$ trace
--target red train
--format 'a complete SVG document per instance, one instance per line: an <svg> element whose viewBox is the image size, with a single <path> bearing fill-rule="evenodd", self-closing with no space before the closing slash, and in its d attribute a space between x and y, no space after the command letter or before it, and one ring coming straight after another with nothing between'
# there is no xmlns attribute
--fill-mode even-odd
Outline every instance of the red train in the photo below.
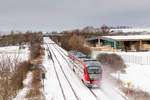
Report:
<svg viewBox="0 0 150 100"><path fill-rule="evenodd" d="M68 54L71 60L72 63L73 61L74 66L72 68L75 73L79 76L82 81L86 86L91 88L92 87L98 87L102 84L101 83L103 76L103 70L102 66L97 60L86 57L87 56L82 53L77 51L70 51Z"/></svg>

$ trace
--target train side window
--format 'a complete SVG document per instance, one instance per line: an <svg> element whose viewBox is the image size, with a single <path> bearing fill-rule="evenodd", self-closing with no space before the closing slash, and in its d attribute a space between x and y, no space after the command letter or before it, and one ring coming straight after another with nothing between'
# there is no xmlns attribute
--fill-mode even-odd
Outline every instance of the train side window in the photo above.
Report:
<svg viewBox="0 0 150 100"><path fill-rule="evenodd" d="M84 74L85 74L85 70L83 69L84 70Z"/></svg>

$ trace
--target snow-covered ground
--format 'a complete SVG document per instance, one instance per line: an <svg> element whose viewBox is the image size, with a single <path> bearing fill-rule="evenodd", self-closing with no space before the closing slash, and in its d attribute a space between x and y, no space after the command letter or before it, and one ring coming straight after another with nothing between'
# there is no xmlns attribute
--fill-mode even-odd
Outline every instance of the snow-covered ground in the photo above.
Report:
<svg viewBox="0 0 150 100"><path fill-rule="evenodd" d="M27 47L29 46L25 45L25 49L20 49L19 51L19 46L10 46L0 47L0 53L6 53L4 52L12 53L20 51L21 52L29 48Z"/></svg>
<svg viewBox="0 0 150 100"><path fill-rule="evenodd" d="M126 73L122 74L122 72L119 76L121 77L119 77L122 82L124 82L124 86L127 86L127 83L131 83L131 88L138 89L142 90L149 93L150 95L150 79L149 81L150 77L150 65L146 65L132 64L128 63L127 66L126 70L125 68ZM113 77L118 78L118 74L114 73L116 74L112 74L112 76L115 76Z"/></svg>
<svg viewBox="0 0 150 100"><path fill-rule="evenodd" d="M127 83L131 83L131 88L143 90L144 91L150 93L150 79L149 81L150 77L150 62L149 64L150 60L150 52L107 52L101 51L103 52L97 51L95 52L93 52L93 57L97 58L95 57L100 53L115 53L121 56L125 62L127 66L126 70L125 68L126 73L120 73L120 75L117 74L119 73L114 73L111 75L117 79L120 79L124 84L124 86L127 86Z"/></svg>
<svg viewBox="0 0 150 100"><path fill-rule="evenodd" d="M25 46L25 49L19 49L19 46L8 46L4 47L0 47L0 59L3 59L3 57L8 57L12 59L13 61L13 59L17 59L17 58L21 61L28 60L29 56L29 52L28 48L29 50L28 46Z"/></svg>
<svg viewBox="0 0 150 100"><path fill-rule="evenodd" d="M48 38L44 38L45 48L46 55L45 56L43 65L45 66L46 70L46 77L44 86L45 88L45 92L46 100L64 100L63 95L65 95L66 99L67 100L77 100L75 99L82 100L127 100L125 95L119 90L117 86L113 85L111 81L104 76L103 80L104 80L102 85L101 88L91 89L91 90L85 86L75 73L73 72L71 68L72 64L69 62L69 58L66 56L67 52L55 44L49 44L53 42ZM49 51L47 50L50 50L52 54L52 59L53 57L54 62L48 58ZM60 52L58 52L56 48L60 49L65 52L64 53ZM59 81L57 78L57 73L58 75ZM97 97L97 99L94 95L94 93ZM64 57L64 58L61 55L61 53ZM64 59L65 58L67 59L67 61ZM64 70L65 76L63 73ZM72 85L73 90L71 88ZM60 62L61 66L59 64ZM62 65L62 70L61 68ZM55 71L56 68L56 73ZM60 84L59 82L60 79ZM58 62L57 60L58 58ZM68 82L67 80L68 78ZM71 86L69 85L71 84ZM62 88L60 87L62 86ZM72 91L74 90L74 92ZM62 92L63 90L63 94ZM77 96L77 98L75 97ZM70 81L70 84L69 83ZM61 83L61 86L60 85ZM75 95L76 93L76 96Z"/></svg>

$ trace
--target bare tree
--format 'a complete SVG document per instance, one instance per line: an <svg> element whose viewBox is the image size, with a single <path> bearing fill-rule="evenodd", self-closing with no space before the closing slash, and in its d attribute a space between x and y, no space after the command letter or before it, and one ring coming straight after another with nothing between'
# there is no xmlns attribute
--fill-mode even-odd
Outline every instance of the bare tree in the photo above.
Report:
<svg viewBox="0 0 150 100"><path fill-rule="evenodd" d="M104 34L108 34L110 30L110 28L108 26L104 25L102 25L101 30L102 33Z"/></svg>

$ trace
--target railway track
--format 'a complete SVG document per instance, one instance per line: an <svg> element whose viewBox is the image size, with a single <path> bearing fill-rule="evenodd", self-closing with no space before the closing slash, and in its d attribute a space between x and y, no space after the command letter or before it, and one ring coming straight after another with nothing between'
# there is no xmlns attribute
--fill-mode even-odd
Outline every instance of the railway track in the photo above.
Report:
<svg viewBox="0 0 150 100"><path fill-rule="evenodd" d="M64 52L61 48L56 46L56 43L53 47L55 48L64 59L67 63L69 66L70 64L70 62L64 57L66 56L67 57L70 59ZM93 95L97 100L100 100L98 96L91 90L93 89L88 88L88 89ZM73 63L72 64L73 66L77 66ZM60 53L60 51L61 51L61 52ZM63 53L63 54L62 55L62 53ZM65 55L65 56L64 56L64 55Z"/></svg>
<svg viewBox="0 0 150 100"><path fill-rule="evenodd" d="M60 68L65 78L67 81L75 97L77 100L80 100L79 97L77 95L72 85L71 85L71 83L66 75L60 62L58 59L55 53L54 52L53 49L51 49L51 52L49 47L51 47L50 45L53 45L54 46L54 44L49 44L49 47L48 48L49 48L49 52L53 53L51 55L53 54L57 61L60 67ZM66 100L66 98L63 90L62 85L61 85L61 89L64 96L64 99ZM54 60L53 60L53 64L54 64ZM55 70L57 72L55 67ZM58 74L57 75L59 77ZM60 84L62 84L60 83Z"/></svg>
<svg viewBox="0 0 150 100"><path fill-rule="evenodd" d="M55 71L58 82L61 89L61 90L64 100L66 100L66 95L65 97L64 91L62 87L62 85L59 78L58 73L57 73L55 64L53 59L52 54L47 44L48 52L49 54L48 55L51 59L53 63L54 71Z"/></svg>

